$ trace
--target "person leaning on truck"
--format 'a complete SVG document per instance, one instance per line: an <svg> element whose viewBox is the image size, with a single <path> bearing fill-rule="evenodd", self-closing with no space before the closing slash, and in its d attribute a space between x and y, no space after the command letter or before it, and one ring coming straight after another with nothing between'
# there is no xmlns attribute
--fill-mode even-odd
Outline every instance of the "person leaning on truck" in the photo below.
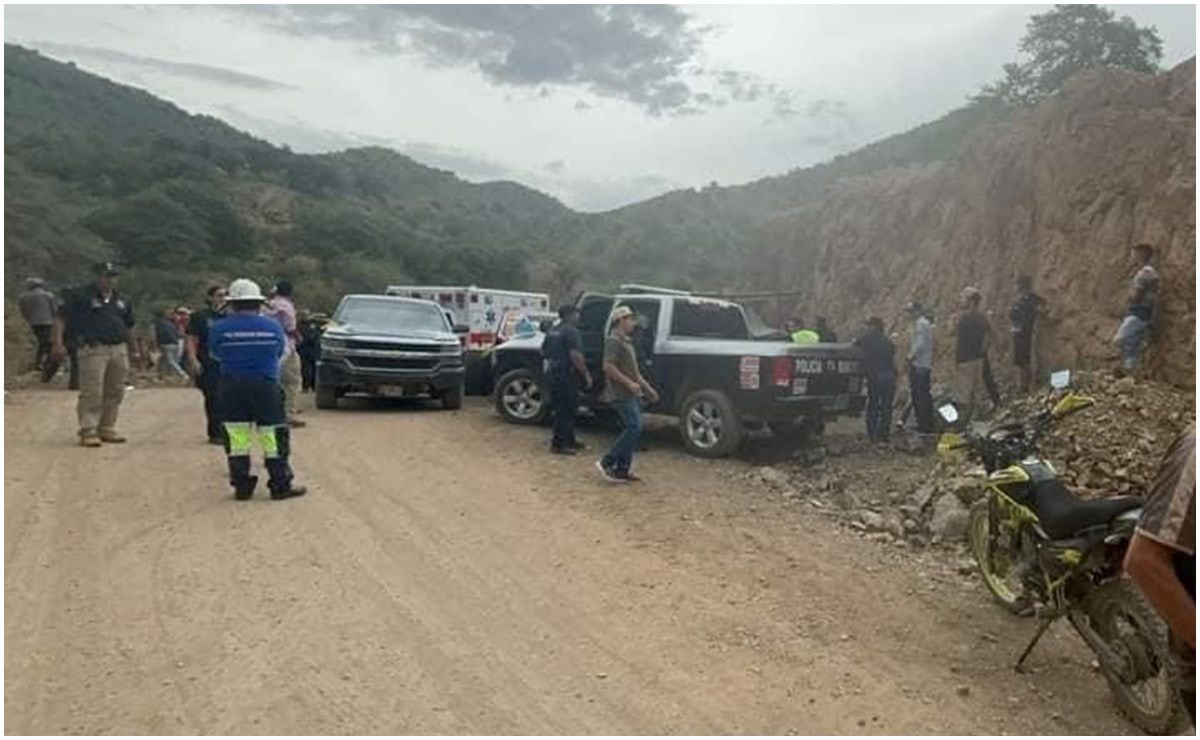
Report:
<svg viewBox="0 0 1200 740"><path fill-rule="evenodd" d="M546 375L549 382L554 419L551 452L556 454L573 455L585 447L575 438L575 420L577 408L578 380L583 379L585 390L592 387L592 378L582 353L580 336L577 327L579 315L578 309L572 305L563 305L558 309L559 321L546 335L542 347Z"/></svg>
<svg viewBox="0 0 1200 740"><path fill-rule="evenodd" d="M637 447L641 432L641 401L644 397L651 404L658 400L658 393L642 376L638 368L636 351L630 338L637 325L635 314L629 306L617 306L612 315L612 329L604 348L603 370L607 381L602 400L608 402L621 418L622 431L611 448L596 465L604 479L613 482L632 482L640 479L631 472L633 455Z"/></svg>

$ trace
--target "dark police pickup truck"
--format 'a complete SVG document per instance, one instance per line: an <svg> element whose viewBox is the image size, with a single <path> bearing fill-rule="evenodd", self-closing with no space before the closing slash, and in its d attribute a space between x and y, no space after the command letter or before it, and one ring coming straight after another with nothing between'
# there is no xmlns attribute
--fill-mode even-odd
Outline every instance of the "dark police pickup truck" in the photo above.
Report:
<svg viewBox="0 0 1200 740"><path fill-rule="evenodd" d="M581 341L587 364L596 378L600 379L603 348L614 306L627 304L638 314L640 327L633 337L646 378L659 390L661 398L646 411L679 417L683 444L694 454L707 457L727 456L740 445L746 427L764 425L781 434L820 430L824 420L839 415L859 415L866 405L857 349L848 344L796 345L738 304L686 294L653 292L615 295L585 295L579 300ZM550 405L542 373L540 347L543 335L513 339L493 352L494 401L498 413L512 423L539 423L548 416ZM592 409L604 406L594 393L583 394L583 403Z"/></svg>

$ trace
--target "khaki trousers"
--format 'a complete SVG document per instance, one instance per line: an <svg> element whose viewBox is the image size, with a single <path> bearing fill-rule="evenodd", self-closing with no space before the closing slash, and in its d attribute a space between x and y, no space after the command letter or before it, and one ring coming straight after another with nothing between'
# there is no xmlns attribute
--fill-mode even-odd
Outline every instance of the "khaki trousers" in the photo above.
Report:
<svg viewBox="0 0 1200 740"><path fill-rule="evenodd" d="M301 363L298 353L293 352L282 357L280 383L284 393L284 405L287 420L291 420L297 415L297 399L300 391L301 381Z"/></svg>
<svg viewBox="0 0 1200 740"><path fill-rule="evenodd" d="M972 417L976 406L983 394L983 359L960 363L956 367L955 399L960 406L960 413L964 420L969 421Z"/></svg>
<svg viewBox="0 0 1200 740"><path fill-rule="evenodd" d="M129 369L127 345L122 343L113 345L80 346L77 353L78 357L80 389L77 410L81 436L114 432L120 406L125 393L125 384Z"/></svg>

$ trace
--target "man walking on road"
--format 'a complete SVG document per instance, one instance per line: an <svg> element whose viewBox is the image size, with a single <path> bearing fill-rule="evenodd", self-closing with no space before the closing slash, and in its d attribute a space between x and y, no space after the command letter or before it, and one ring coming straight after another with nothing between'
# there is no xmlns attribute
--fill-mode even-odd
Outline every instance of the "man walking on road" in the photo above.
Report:
<svg viewBox="0 0 1200 740"><path fill-rule="evenodd" d="M637 325L633 310L625 305L616 307L612 315L612 329L604 348L603 370L607 381L603 397L619 415L622 425L622 431L610 450L596 465L604 479L613 482L632 482L640 479L631 472L633 456L641 434L641 401L644 397L651 405L658 400L658 394L640 373L635 349L630 338Z"/></svg>
<svg viewBox="0 0 1200 740"><path fill-rule="evenodd" d="M306 488L293 484L293 474L289 464L290 434L283 407L283 395L279 386L280 360L287 350L287 338L278 322L260 314L265 299L256 283L241 278L230 285L228 295L233 313L213 325L208 337L210 349L220 364L219 406L228 441L227 453L230 481L238 500L248 500L253 494L259 478L252 475L250 457L255 435L260 439L269 478L268 485L271 498L277 500L304 495Z"/></svg>
<svg viewBox="0 0 1200 740"><path fill-rule="evenodd" d="M26 280L26 290L19 298L19 305L22 316L30 327L36 339L37 345L35 357L35 368L40 371L44 370L51 359L52 339L52 328L58 308L58 301L54 294L45 288L44 282L41 278L31 277ZM45 377L43 383L51 378Z"/></svg>
<svg viewBox="0 0 1200 740"><path fill-rule="evenodd" d="M218 397L220 370L219 362L211 355L208 345L208 338L212 325L225 315L226 290L223 285L213 284L206 291L206 308L191 314L186 332L186 350L188 367L196 385L203 394L206 420L206 433L209 444L225 445L225 433L219 416Z"/></svg>
<svg viewBox="0 0 1200 740"><path fill-rule="evenodd" d="M1045 301L1033 291L1033 279L1028 275L1021 275L1017 282L1017 295L1010 310L1013 347L1013 362L1018 371L1018 385L1021 392L1029 392L1034 372L1033 349L1036 323Z"/></svg>
<svg viewBox="0 0 1200 740"><path fill-rule="evenodd" d="M906 314L912 323L911 335L907 360L907 368L911 401L917 422L918 433L925 435L934 434L933 403L931 385L933 358L933 325L920 302L913 301L906 308Z"/></svg>
<svg viewBox="0 0 1200 740"><path fill-rule="evenodd" d="M866 321L867 330L855 343L861 350L863 371L867 381L868 394L866 421L868 437L873 442L885 442L889 441L896 382L896 373L894 361L895 348L893 342L885 335L883 319L873 316Z"/></svg>
<svg viewBox="0 0 1200 740"><path fill-rule="evenodd" d="M279 322L283 329L287 338L287 350L281 362L281 383L287 419L287 423L294 428L303 427L307 424L297 418L298 408L298 399L301 383L301 364L297 349L300 338L297 322L297 315L293 297L293 286L289 281L279 280L276 285L267 304L266 314Z"/></svg>
<svg viewBox="0 0 1200 740"><path fill-rule="evenodd" d="M550 451L556 454L573 455L584 446L575 439L575 420L578 403L577 399L579 378L583 380L585 390L592 387L592 378L585 362L581 347L581 342L577 326L579 314L576 307L570 304L561 306L558 310L560 321L545 337L542 347L546 376L549 381L553 412L553 434Z"/></svg>
<svg viewBox="0 0 1200 740"><path fill-rule="evenodd" d="M980 291L973 287L967 287L961 294L961 312L956 328L956 378L955 399L959 404L964 422L970 421L984 391L983 366L988 343L988 322L980 309L982 298Z"/></svg>
<svg viewBox="0 0 1200 740"><path fill-rule="evenodd" d="M135 322L132 307L115 289L115 280L119 270L111 263L96 264L94 282L70 295L59 310L52 330L52 356L59 361L67 354L66 342L76 342L79 368L80 393L77 408L80 444L86 447L98 447L105 443L122 443L126 441L115 429L120 405L124 396L129 368L131 330Z"/></svg>
<svg viewBox="0 0 1200 740"><path fill-rule="evenodd" d="M1160 280L1158 273L1152 264L1154 253L1153 247L1148 244L1137 244L1131 251L1138 268L1131 282L1127 311L1113 340L1121 350L1122 368L1126 374L1132 374L1140 367L1145 348L1148 342L1154 319Z"/></svg>

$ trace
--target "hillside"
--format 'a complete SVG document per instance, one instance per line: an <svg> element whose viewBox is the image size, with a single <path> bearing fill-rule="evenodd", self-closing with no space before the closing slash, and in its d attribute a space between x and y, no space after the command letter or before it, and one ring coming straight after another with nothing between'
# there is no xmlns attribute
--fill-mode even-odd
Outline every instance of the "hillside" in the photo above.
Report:
<svg viewBox="0 0 1200 740"><path fill-rule="evenodd" d="M1072 80L1061 94L1033 109L971 133L958 156L940 162L891 168L835 181L826 191L773 220L753 237L748 265L757 288L804 290L805 299L776 309L811 316L820 311L847 330L875 312L898 326L902 305L916 297L936 306L942 359L952 350L951 317L960 288L972 284L984 291L1002 358L1011 354L1006 318L1018 273L1030 273L1053 311L1039 342L1047 364L1084 367L1110 363L1109 341L1124 309L1129 246L1142 240L1157 246L1163 283L1161 331L1149 361L1154 376L1180 386L1193 387L1195 362L1195 60L1155 77L1113 70L1091 71Z"/></svg>

